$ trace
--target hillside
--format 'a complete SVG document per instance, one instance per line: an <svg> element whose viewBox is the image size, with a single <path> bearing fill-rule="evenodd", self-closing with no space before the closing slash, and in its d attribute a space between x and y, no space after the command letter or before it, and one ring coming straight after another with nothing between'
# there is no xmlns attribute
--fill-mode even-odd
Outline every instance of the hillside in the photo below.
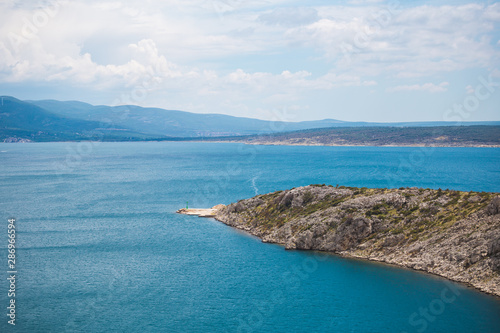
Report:
<svg viewBox="0 0 500 333"><path fill-rule="evenodd" d="M115 126L121 126L136 131L158 136L187 137L236 135L243 135L259 133L261 129L269 128L268 122L255 119L240 118L215 114L198 114L181 111L160 109L161 108L145 108L131 105L125 106L96 106L79 102L63 102L51 100L45 101L30 101L34 104L61 115L92 121L102 121Z"/></svg>
<svg viewBox="0 0 500 333"><path fill-rule="evenodd" d="M448 191L412 188L390 189L374 189L313 185L258 196L231 204L216 211L216 219L226 224L246 231L261 238L265 242L282 244L288 249L328 251L342 255L384 262L424 271L469 284L483 291L500 296L500 198L497 193Z"/></svg>
<svg viewBox="0 0 500 333"><path fill-rule="evenodd" d="M300 122L270 121L219 114L200 114L182 111L142 107L132 105L114 106L116 107L102 105L96 106L85 103L74 101L65 102L53 100L43 100L41 101L28 101L33 104L60 115L84 120L105 122L113 126L120 126L135 131L159 136L180 137L204 137L246 135L277 132L332 126L345 126L346 122L330 119Z"/></svg>
<svg viewBox="0 0 500 333"><path fill-rule="evenodd" d="M2 101L0 105L0 141L12 142L21 141L55 141L78 140L87 140L91 139L96 140L122 141L123 140L152 138L152 136L146 134L134 132L120 126L112 127L105 123L94 121L81 120L55 114L35 105L10 97L2 97Z"/></svg>
<svg viewBox="0 0 500 333"><path fill-rule="evenodd" d="M336 128L351 127L419 127L450 126L456 125L452 122L403 122L389 123L367 122L352 122L330 119L297 122L277 121L270 121L241 117L237 117L221 114L206 114L158 108L143 107L132 105L111 106L101 105L96 106L81 102L73 101L40 100L42 101L26 101L62 116L85 120L105 122L113 125L127 128L134 131L152 134L174 137L207 137L256 135L332 127ZM500 122L468 122L463 125L500 125Z"/></svg>
<svg viewBox="0 0 500 333"><path fill-rule="evenodd" d="M470 126L409 127L367 127L333 128L313 129L301 131L254 136L226 138L220 138L224 140L249 144L272 145L314 145L337 146L446 146L450 147L457 146L465 147L470 146L500 146L500 126L468 125Z"/></svg>

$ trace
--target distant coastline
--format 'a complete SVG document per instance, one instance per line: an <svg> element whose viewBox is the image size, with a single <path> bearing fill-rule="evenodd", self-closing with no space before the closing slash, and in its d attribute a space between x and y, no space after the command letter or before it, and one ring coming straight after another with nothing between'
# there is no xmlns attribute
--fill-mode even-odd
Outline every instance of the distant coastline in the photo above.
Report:
<svg viewBox="0 0 500 333"><path fill-rule="evenodd" d="M431 145L423 144L388 144L384 145L364 144L330 144L308 143L298 143L276 142L256 142L234 141L208 141L215 143L243 143L249 145L276 146L297 146L338 147L417 147L440 148L500 148L500 144L491 145L485 144L452 145L442 144L435 144ZM199 140L195 142L208 142L205 140Z"/></svg>
<svg viewBox="0 0 500 333"><path fill-rule="evenodd" d="M239 142L248 144L263 145L313 146L366 146L389 147L491 147L496 148L500 147L500 126L473 126L412 127L368 127L346 128L327 128L290 132L226 138L208 139L212 141L225 142Z"/></svg>
<svg viewBox="0 0 500 333"><path fill-rule="evenodd" d="M8 96L2 96L3 103L0 107L0 142L69 142L90 141L113 142L164 141L180 141L239 142L266 145L339 146L379 146L492 147L500 147L500 121L466 122L448 122L444 121L389 123L348 122L332 119L296 122L267 121L249 118L241 118L218 114L197 114L181 111L133 106L96 106L76 101L64 102L51 100L39 101L24 101Z"/></svg>
<svg viewBox="0 0 500 333"><path fill-rule="evenodd" d="M53 141L33 141L28 139L16 138L6 138L2 143L67 143L90 142L127 143L125 142L178 142L219 143L242 143L248 145L273 146L288 146L333 147L381 147L394 148L403 147L440 148L500 148L500 144L491 145L485 144L466 144L458 145L436 144L429 145L425 144L388 144L384 145L364 144L328 144L306 143L269 142L249 142L233 140L227 140L187 139L166 140L164 139L140 140L75 140Z"/></svg>

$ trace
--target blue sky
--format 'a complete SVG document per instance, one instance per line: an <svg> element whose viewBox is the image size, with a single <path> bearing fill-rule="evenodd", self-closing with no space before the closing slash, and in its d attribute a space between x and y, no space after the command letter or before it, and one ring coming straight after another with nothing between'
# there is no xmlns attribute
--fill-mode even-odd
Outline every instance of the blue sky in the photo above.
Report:
<svg viewBox="0 0 500 333"><path fill-rule="evenodd" d="M79 100L93 104L117 105L132 104L203 113L218 113L272 120L300 121L329 118L352 121L459 121L500 120L500 3L493 1L404 1L352 0L339 1L239 0L131 0L127 1L63 0L37 1L3 0L0 5L0 94L25 99Z"/></svg>

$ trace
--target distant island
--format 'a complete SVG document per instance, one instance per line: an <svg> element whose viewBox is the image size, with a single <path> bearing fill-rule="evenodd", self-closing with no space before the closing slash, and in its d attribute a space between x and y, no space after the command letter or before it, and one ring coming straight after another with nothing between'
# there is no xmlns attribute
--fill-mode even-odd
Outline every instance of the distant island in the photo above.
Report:
<svg viewBox="0 0 500 333"><path fill-rule="evenodd" d="M248 144L265 145L288 145L311 146L421 146L444 147L500 147L500 126L485 126L471 125L469 126L446 126L424 127L351 127L314 129L290 132L227 138L218 138L217 141L240 142Z"/></svg>
<svg viewBox="0 0 500 333"><path fill-rule="evenodd" d="M281 244L287 249L314 250L332 252L343 256L360 258L388 263L436 274L452 280L468 284L484 292L500 296L500 197L498 193L468 192L414 188L386 189L377 189L319 185L310 185L289 190L260 195L225 206L215 206L207 214L230 226L241 229L261 238L265 242ZM183 209L178 213L190 213Z"/></svg>

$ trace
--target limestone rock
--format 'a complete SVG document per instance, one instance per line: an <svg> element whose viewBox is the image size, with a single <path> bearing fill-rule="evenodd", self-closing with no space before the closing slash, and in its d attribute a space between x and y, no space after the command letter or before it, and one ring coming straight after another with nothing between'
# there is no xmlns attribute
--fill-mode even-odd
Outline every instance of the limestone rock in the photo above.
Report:
<svg viewBox="0 0 500 333"><path fill-rule="evenodd" d="M500 296L500 195L493 193L461 192L457 191L410 188L392 189L369 189L312 185L253 197L216 210L216 219L231 226L244 230L259 237L265 242L283 244L286 249L317 250L332 252L343 255L385 262L424 271L469 284L483 291Z"/></svg>

